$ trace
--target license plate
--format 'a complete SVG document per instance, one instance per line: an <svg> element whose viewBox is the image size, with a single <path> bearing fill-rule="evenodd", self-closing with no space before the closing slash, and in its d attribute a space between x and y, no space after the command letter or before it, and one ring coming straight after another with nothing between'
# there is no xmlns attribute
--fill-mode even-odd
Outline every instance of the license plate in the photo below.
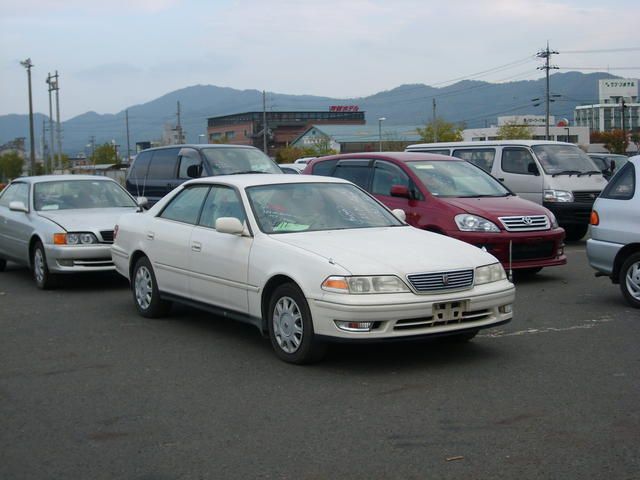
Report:
<svg viewBox="0 0 640 480"><path fill-rule="evenodd" d="M433 304L433 316L434 320L447 322L456 321L461 321L463 317L463 313L467 311L467 301L454 301L456 302L439 303Z"/></svg>

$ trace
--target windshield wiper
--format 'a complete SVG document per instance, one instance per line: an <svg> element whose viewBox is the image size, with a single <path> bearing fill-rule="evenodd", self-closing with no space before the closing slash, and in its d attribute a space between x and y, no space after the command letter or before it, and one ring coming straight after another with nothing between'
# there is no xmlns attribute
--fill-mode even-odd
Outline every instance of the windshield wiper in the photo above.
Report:
<svg viewBox="0 0 640 480"><path fill-rule="evenodd" d="M584 172L582 172L577 170L564 170L564 171L553 173L552 176L553 177L560 175L579 175Z"/></svg>
<svg viewBox="0 0 640 480"><path fill-rule="evenodd" d="M589 171L583 172L577 176L587 175L591 176L593 174L602 174L602 171L598 170L593 170Z"/></svg>
<svg viewBox="0 0 640 480"><path fill-rule="evenodd" d="M245 171L240 171L228 173L224 173L223 175L228 175L247 174L263 174L268 172L252 170L247 170Z"/></svg>

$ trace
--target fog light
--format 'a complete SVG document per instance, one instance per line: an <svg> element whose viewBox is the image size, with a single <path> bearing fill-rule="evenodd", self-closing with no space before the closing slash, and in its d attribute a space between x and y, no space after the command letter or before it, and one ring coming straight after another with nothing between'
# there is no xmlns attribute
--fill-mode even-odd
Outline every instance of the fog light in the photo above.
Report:
<svg viewBox="0 0 640 480"><path fill-rule="evenodd" d="M374 326L375 322L362 322L344 321L340 321L336 320L335 323L338 328L345 331L354 332L369 332Z"/></svg>
<svg viewBox="0 0 640 480"><path fill-rule="evenodd" d="M562 245L558 248L557 252L557 256L562 256L564 253L564 245Z"/></svg>
<svg viewBox="0 0 640 480"><path fill-rule="evenodd" d="M72 260L61 259L57 260L58 265L62 267L73 267L74 265L74 261Z"/></svg>
<svg viewBox="0 0 640 480"><path fill-rule="evenodd" d="M512 304L508 304L499 307L499 312L503 314L511 313L512 311Z"/></svg>

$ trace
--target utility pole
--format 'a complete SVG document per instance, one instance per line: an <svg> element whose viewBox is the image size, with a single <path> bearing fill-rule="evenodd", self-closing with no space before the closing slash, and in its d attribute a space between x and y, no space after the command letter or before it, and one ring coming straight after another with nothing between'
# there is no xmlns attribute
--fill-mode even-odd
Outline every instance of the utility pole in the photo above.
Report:
<svg viewBox="0 0 640 480"><path fill-rule="evenodd" d="M49 173L50 169L50 164L47 163L48 154L46 142L46 121L47 120L43 119L42 126L42 136L41 140L42 148L42 157L45 168L45 173Z"/></svg>
<svg viewBox="0 0 640 480"><path fill-rule="evenodd" d="M623 136L623 139L627 140L626 139L626 134L625 115L625 110L627 107L625 103L625 101L623 97L621 97L621 124Z"/></svg>
<svg viewBox="0 0 640 480"><path fill-rule="evenodd" d="M266 91L263 90L263 150L266 155L268 155L267 144L267 130L266 109Z"/></svg>
<svg viewBox="0 0 640 480"><path fill-rule="evenodd" d="M30 171L31 175L36 175L35 148L34 130L33 107L32 99L31 76L31 69L33 66L30 57L25 60L20 62L21 65L27 69L28 81L28 89L29 111L30 140Z"/></svg>
<svg viewBox="0 0 640 480"><path fill-rule="evenodd" d="M546 106L545 135L545 139L548 140L550 139L549 128L550 106L550 98L549 75L549 70L554 69L558 69L558 66L550 66L550 57L555 54L559 54L559 52L550 50L548 42L545 50L540 51L535 55L539 58L545 58L545 64L536 68L540 70L545 70L546 74L546 87L545 102Z"/></svg>
<svg viewBox="0 0 640 480"><path fill-rule="evenodd" d="M56 69L55 74L52 78L54 78L53 85L53 90L55 90L56 110L56 123L57 145L57 153L58 159L57 164L58 168L62 169L62 149L61 130L60 117L59 94L59 75Z"/></svg>
<svg viewBox="0 0 640 480"><path fill-rule="evenodd" d="M128 164L130 161L130 140L129 129L128 112L128 108L125 112L126 131L127 149L126 163Z"/></svg>
<svg viewBox="0 0 640 480"><path fill-rule="evenodd" d="M436 118L436 100L434 97L432 100L432 126L434 139L434 143L438 142L438 136Z"/></svg>
<svg viewBox="0 0 640 480"><path fill-rule="evenodd" d="M95 164L95 136L91 135L93 136L90 136L90 143L92 151L91 155L91 159L94 166Z"/></svg>
<svg viewBox="0 0 640 480"><path fill-rule="evenodd" d="M52 100L52 92L54 88L54 82L52 76L49 71L46 81L48 86L49 106L49 123L50 139L48 152L49 166L49 171L53 172L55 160L54 158L55 154L54 141L54 134Z"/></svg>
<svg viewBox="0 0 640 480"><path fill-rule="evenodd" d="M176 127L177 135L177 140L179 144L183 144L184 143L184 139L183 130L181 124L181 116L180 103L178 100L177 105L177 123Z"/></svg>

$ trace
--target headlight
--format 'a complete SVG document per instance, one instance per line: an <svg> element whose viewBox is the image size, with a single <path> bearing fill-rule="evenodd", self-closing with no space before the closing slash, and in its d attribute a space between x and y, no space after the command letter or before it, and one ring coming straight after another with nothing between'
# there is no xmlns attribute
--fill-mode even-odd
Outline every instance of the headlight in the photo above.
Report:
<svg viewBox="0 0 640 480"><path fill-rule="evenodd" d="M559 225L555 216L552 212L548 211L547 214L550 220L551 228L553 229L558 228Z"/></svg>
<svg viewBox="0 0 640 480"><path fill-rule="evenodd" d="M475 273L475 284L479 285L506 279L506 274L504 269L500 263L495 263L493 264L476 268Z"/></svg>
<svg viewBox="0 0 640 480"><path fill-rule="evenodd" d="M549 189L551 190L544 190L543 195L543 201L548 202L573 202L574 198L572 192L568 191L559 190L555 190Z"/></svg>
<svg viewBox="0 0 640 480"><path fill-rule="evenodd" d="M392 275L388 276L333 276L329 277L322 283L321 287L323 290L338 293L363 294L392 293L411 292L405 283L397 277Z"/></svg>
<svg viewBox="0 0 640 480"><path fill-rule="evenodd" d="M94 234L87 232L77 232L79 233L54 234L54 244L61 245L80 245L97 244L98 240Z"/></svg>
<svg viewBox="0 0 640 480"><path fill-rule="evenodd" d="M469 214L460 214L455 216L455 221L458 227L461 231L478 232L500 232L499 228L492 222L482 217Z"/></svg>

